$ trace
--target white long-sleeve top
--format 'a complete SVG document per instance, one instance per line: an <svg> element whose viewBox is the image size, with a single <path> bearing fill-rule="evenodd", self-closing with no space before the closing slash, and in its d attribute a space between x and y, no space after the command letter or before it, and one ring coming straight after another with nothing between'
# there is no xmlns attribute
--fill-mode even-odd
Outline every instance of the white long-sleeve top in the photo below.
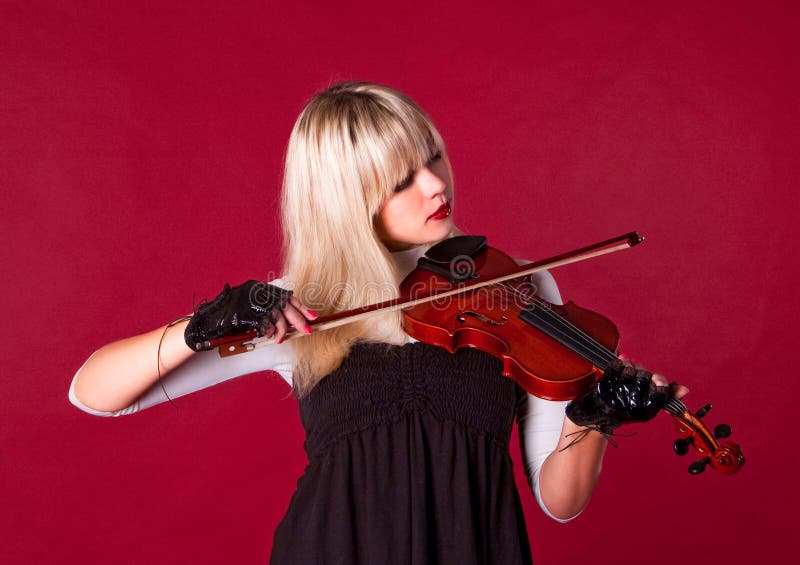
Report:
<svg viewBox="0 0 800 565"><path fill-rule="evenodd" d="M256 349L246 354L222 357L215 351L198 352L151 387L129 406L113 412L97 411L83 404L76 396L74 391L76 379L83 367L75 374L69 389L69 399L73 405L90 414L100 416L118 416L130 414L187 394L251 373L270 370L279 373L291 388L294 356L289 342ZM528 394L527 401L519 403L516 415L525 473L537 502L546 515L559 522L566 522L576 518L561 519L553 516L542 501L539 485L539 477L542 465L547 457L557 447L565 416L566 402L547 401ZM530 277L537 295L552 304L563 304L558 288L552 276L546 271L540 271ZM419 257L424 251L424 246L410 250L392 254L402 275L413 270Z"/></svg>

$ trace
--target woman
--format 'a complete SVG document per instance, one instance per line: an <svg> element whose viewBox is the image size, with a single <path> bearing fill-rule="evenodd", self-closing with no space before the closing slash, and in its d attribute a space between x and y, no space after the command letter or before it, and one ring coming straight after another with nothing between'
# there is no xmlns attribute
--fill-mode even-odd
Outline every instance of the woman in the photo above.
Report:
<svg viewBox="0 0 800 565"><path fill-rule="evenodd" d="M529 563L531 558L523 516L507 445L515 416L519 426L526 474L540 508L557 521L573 520L587 504L598 478L609 432L634 416L617 406L612 419L597 419L611 410L594 392L571 404L565 419L565 402L548 402L528 395L500 373L500 362L474 349L453 354L412 340L402 331L400 313L388 313L336 329L312 333L308 322L325 315L397 296L399 283L429 246L452 235L453 178L442 137L421 109L402 93L375 84L347 82L317 94L298 117L288 144L282 198L286 277L272 286L252 281L224 292L189 319L102 347L89 358L73 379L69 399L85 411L100 415L123 415L242 374L269 369L279 371L298 397L309 463L274 538L272 563ZM259 330L279 343L246 354L222 358L212 351L196 352L209 337L241 332L244 328ZM641 384L633 402L649 401L651 418L664 398L666 381L659 375L635 371L627 361L615 369L617 377ZM562 303L553 277L543 271L532 278L539 295L552 303ZM284 342L289 325L308 336ZM294 295L280 291L279 286L292 287Z"/></svg>

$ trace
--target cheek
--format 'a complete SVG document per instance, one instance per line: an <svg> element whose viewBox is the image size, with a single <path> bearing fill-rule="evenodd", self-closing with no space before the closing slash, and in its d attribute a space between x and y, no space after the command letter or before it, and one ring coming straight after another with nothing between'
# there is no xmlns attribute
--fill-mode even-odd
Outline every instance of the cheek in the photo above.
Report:
<svg viewBox="0 0 800 565"><path fill-rule="evenodd" d="M378 217L379 223L379 230L382 236L394 236L398 229L396 218L398 217L396 210L397 207L394 202L389 201L383 207Z"/></svg>
<svg viewBox="0 0 800 565"><path fill-rule="evenodd" d="M414 213L414 208L412 200L409 196L404 193L395 196L385 205L381 213L381 220L388 231L395 231L413 223Z"/></svg>

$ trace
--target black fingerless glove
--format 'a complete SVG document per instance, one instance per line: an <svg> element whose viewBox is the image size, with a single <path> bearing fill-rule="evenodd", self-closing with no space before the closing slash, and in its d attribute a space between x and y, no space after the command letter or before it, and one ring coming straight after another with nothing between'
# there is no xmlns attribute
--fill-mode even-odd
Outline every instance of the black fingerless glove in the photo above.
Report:
<svg viewBox="0 0 800 565"><path fill-rule="evenodd" d="M211 349L210 341L226 337L254 332L261 336L271 336L274 331L275 315L284 307L293 293L270 284L253 280L232 288L227 282L222 292L212 301L200 305L187 326L184 333L185 342L192 349L198 351Z"/></svg>
<svg viewBox="0 0 800 565"><path fill-rule="evenodd" d="M628 422L643 422L652 419L665 404L668 398L668 388L654 385L651 380L652 374L644 370L638 370L615 359L605 371L603 375L585 395L570 402L566 408L566 416L577 425L590 427L606 435L612 435L614 430L621 425Z"/></svg>

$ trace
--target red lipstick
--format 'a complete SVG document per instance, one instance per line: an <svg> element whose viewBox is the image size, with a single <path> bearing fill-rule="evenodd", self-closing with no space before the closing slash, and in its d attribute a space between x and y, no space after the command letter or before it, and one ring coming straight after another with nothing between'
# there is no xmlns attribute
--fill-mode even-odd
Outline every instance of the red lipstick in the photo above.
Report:
<svg viewBox="0 0 800 565"><path fill-rule="evenodd" d="M445 202L441 207L428 217L429 220L439 220L448 217L451 213L451 208L449 203Z"/></svg>

